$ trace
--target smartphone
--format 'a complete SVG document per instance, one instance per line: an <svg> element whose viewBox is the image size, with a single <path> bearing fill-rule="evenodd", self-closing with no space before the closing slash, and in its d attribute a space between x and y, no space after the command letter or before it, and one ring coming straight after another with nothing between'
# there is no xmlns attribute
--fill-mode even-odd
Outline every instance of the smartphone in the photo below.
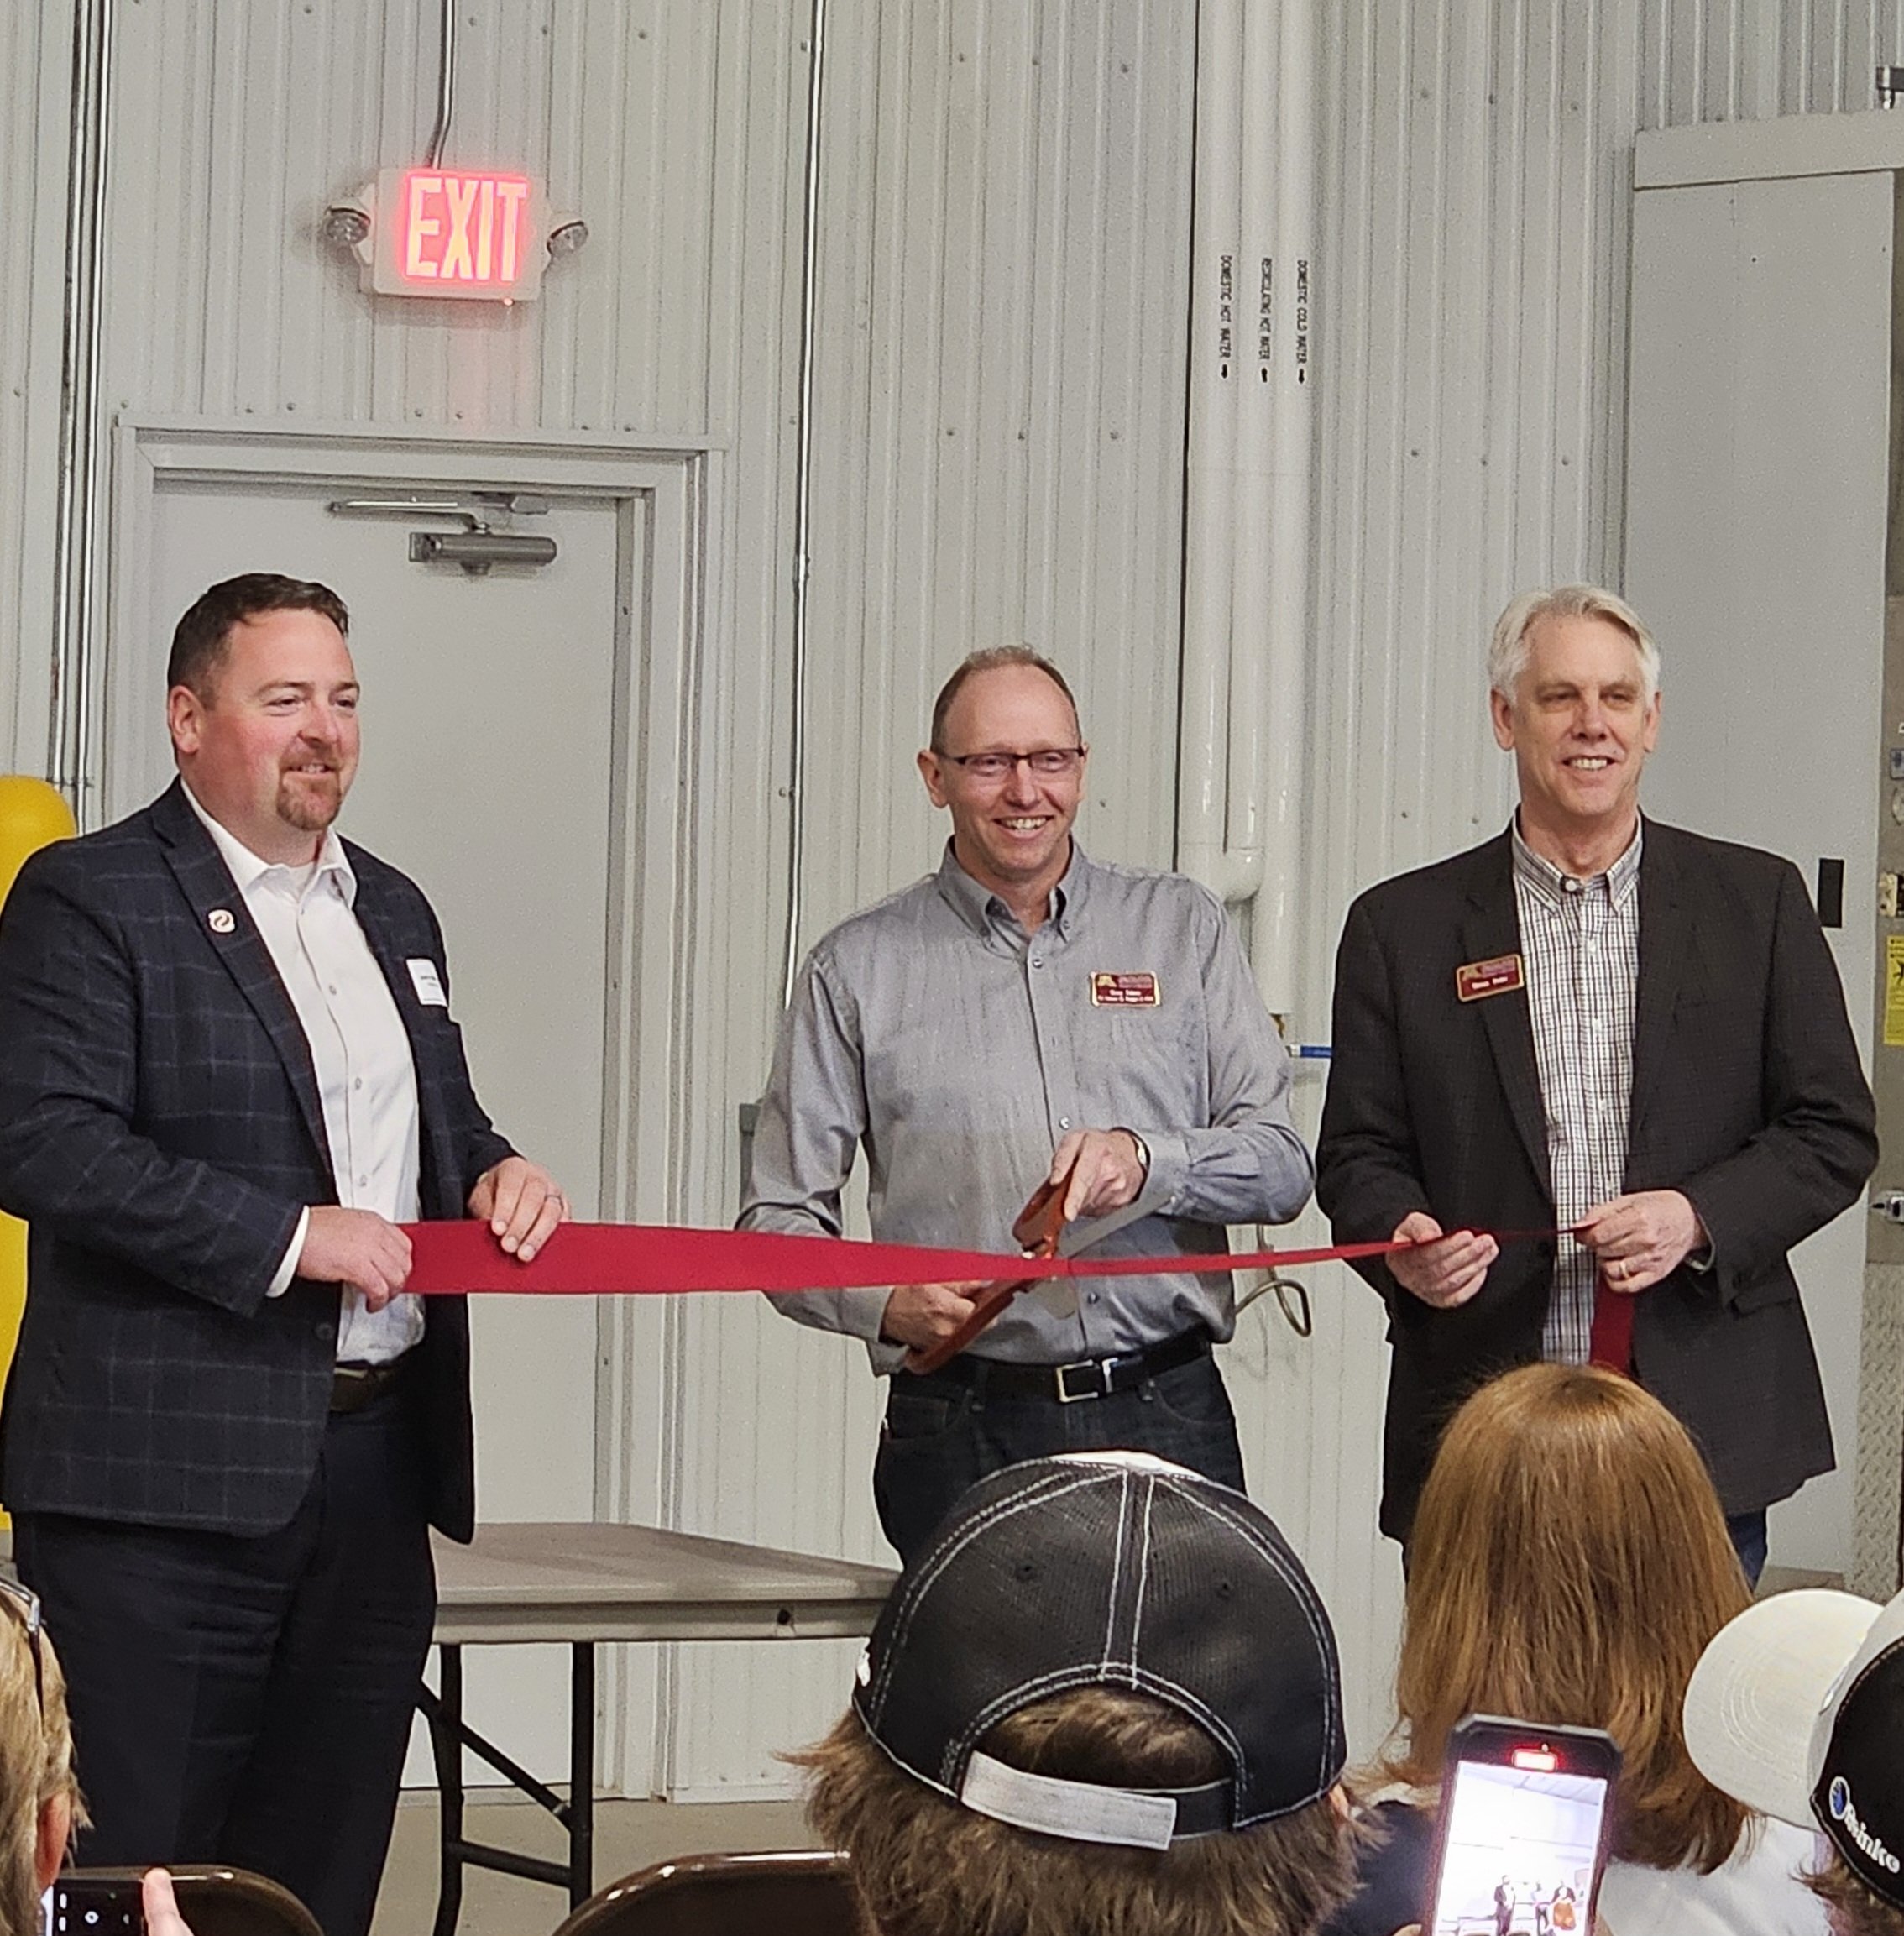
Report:
<svg viewBox="0 0 1904 1936"><path fill-rule="evenodd" d="M44 1893L42 1900L44 1936L145 1936L139 1876L59 1876Z"/></svg>
<svg viewBox="0 0 1904 1936"><path fill-rule="evenodd" d="M1590 1936L1593 1907L1608 1849L1612 1794L1620 1765L1620 1750L1603 1730L1471 1714L1451 1733L1424 1936Z"/></svg>

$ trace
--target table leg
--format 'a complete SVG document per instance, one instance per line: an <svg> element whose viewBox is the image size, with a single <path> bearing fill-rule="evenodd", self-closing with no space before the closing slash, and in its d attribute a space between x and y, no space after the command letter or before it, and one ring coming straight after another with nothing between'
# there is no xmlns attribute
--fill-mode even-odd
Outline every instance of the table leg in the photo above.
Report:
<svg viewBox="0 0 1904 1936"><path fill-rule="evenodd" d="M593 1793L594 1777L595 1714L595 1658L593 1641L572 1642L572 1720L569 1813L570 1872L569 1888L571 1908L578 1907L593 1893Z"/></svg>
<svg viewBox="0 0 1904 1936"><path fill-rule="evenodd" d="M460 1912L463 1879L463 1842L464 1794L463 1787L461 1729L463 1706L461 1646L444 1645L439 1647L440 1693L437 1701L426 1707L440 1800L440 1869L439 1897L432 1936L453 1936Z"/></svg>

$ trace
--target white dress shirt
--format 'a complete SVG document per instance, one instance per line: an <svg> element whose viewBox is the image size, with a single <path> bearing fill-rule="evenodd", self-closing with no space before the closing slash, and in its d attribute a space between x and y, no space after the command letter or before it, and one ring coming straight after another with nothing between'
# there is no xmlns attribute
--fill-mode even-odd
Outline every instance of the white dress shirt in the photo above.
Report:
<svg viewBox="0 0 1904 1936"><path fill-rule="evenodd" d="M395 1223L414 1222L419 1216L420 1117L412 1052L394 998L353 912L357 882L334 828L327 830L316 862L296 867L265 862L207 813L186 785L186 797L214 840L268 949L311 1048L339 1204L374 1211ZM421 1297L401 1293L377 1313L365 1309L360 1293L345 1289L336 1347L338 1362L378 1363L390 1362L417 1343L425 1327ZM306 1207L267 1295L280 1296L291 1281L310 1222Z"/></svg>

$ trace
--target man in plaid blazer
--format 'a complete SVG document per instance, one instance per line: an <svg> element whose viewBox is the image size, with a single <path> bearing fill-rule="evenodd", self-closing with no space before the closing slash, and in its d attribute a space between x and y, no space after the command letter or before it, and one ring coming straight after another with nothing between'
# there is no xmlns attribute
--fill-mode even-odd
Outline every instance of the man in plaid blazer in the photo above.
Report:
<svg viewBox="0 0 1904 1936"><path fill-rule="evenodd" d="M1332 1067L1317 1153L1317 1196L1341 1242L1415 1238L1422 1247L1358 1267L1388 1302L1393 1351L1385 1431L1383 1530L1404 1541L1442 1425L1468 1390L1494 1373L1532 1359L1604 1362L1631 1372L1688 1426L1708 1461L1749 1572L1764 1564L1765 1509L1833 1462L1815 1354L1786 1253L1851 1202L1875 1162L1875 1116L1832 958L1799 876L1786 861L1640 819L1638 782L1659 725L1658 652L1639 616L1612 594L1577 585L1515 599L1496 626L1489 662L1495 737L1515 758L1520 803L1513 826L1480 848L1370 889L1351 908L1337 955ZM1557 1229L1577 1234L1499 1245L1486 1232Z"/></svg>
<svg viewBox="0 0 1904 1936"><path fill-rule="evenodd" d="M169 672L169 720L181 778L144 811L30 860L0 913L0 1204L30 1222L28 1307L0 1420L0 1494L15 1515L16 1555L64 1657L94 1829L80 1844L88 1862L227 1861L274 1875L307 1901L329 1936L359 1936L370 1923L434 1604L428 1525L466 1540L473 1524L468 1322L462 1300L405 1298L409 1220L484 1215L506 1248L531 1256L564 1211L555 1183L494 1132L476 1100L450 1008L441 930L418 887L332 829L358 756L357 692L343 604L323 586L256 574L212 588L180 623Z"/></svg>

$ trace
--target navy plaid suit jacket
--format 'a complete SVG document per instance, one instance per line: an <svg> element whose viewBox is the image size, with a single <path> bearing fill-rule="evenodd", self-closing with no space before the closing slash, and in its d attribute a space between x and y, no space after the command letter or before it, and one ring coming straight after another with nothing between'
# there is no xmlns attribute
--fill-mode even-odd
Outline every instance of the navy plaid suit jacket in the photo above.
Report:
<svg viewBox="0 0 1904 1936"><path fill-rule="evenodd" d="M1636 1300L1633 1350L1639 1379L1687 1426L1701 1447L1728 1512L1756 1510L1833 1466L1831 1436L1812 1344L1786 1253L1851 1202L1877 1159L1875 1118L1834 965L1800 876L1783 859L1647 820L1641 858L1639 971L1625 1190L1682 1190L1701 1216L1713 1246L1710 1272L1680 1269ZM1505 833L1477 849L1369 889L1351 907L1337 955L1332 1064L1317 1152L1317 1196L1339 1243L1385 1239L1411 1211L1427 1211L1446 1229L1551 1229L1555 1216L1529 1001L1524 989L1462 1003L1456 994L1458 966L1520 951L1509 840ZM1443 1426L1469 1390L1503 1369L1540 1358L1556 1247L1525 1242L1506 1245L1473 1300L1438 1312L1400 1288L1380 1259L1356 1267L1386 1298L1393 1353L1385 1428L1383 1530L1404 1538Z"/></svg>
<svg viewBox="0 0 1904 1936"><path fill-rule="evenodd" d="M219 852L175 783L150 807L97 834L45 849L27 862L0 913L0 1206L30 1223L28 1306L0 1419L0 1495L10 1509L255 1535L289 1522L314 1472L327 1415L340 1300L338 1287L296 1280L280 1299L264 1297L304 1206L337 1201L315 1071L296 1013ZM425 1218L460 1217L475 1178L510 1153L476 1101L458 1028L446 1007L420 1002L405 960L426 957L448 985L441 931L422 892L404 875L349 845L359 887L354 909L410 1034L421 1110L421 1201ZM432 1299L418 1365L430 1426L433 1521L466 1539L474 1521L467 1314L461 1298ZM233 916L229 934L210 926L214 908Z"/></svg>

